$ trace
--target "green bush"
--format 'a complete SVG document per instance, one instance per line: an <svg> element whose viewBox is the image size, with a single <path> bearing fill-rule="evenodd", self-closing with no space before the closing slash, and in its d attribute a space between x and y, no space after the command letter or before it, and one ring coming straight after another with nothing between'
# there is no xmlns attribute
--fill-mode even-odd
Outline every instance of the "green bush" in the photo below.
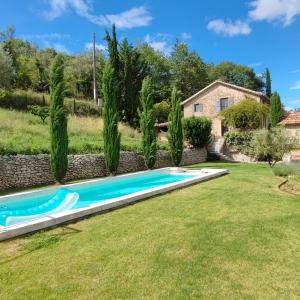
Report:
<svg viewBox="0 0 300 300"><path fill-rule="evenodd" d="M261 128L265 119L269 117L269 108L267 105L259 103L257 101L248 98L239 103L228 108L221 112L221 116L224 117L224 125L229 127L243 129L256 129Z"/></svg>
<svg viewBox="0 0 300 300"><path fill-rule="evenodd" d="M159 123L167 122L168 121L168 117L170 110L170 105L168 101L164 100L158 103L154 104L154 110L155 120Z"/></svg>
<svg viewBox="0 0 300 300"><path fill-rule="evenodd" d="M227 146L232 146L238 151L246 155L251 155L253 152L252 146L252 142L254 134L254 131L240 131L234 130L236 131L230 131L225 134L225 142Z"/></svg>
<svg viewBox="0 0 300 300"><path fill-rule="evenodd" d="M272 169L275 176L279 176L284 177L296 174L300 172L300 165L298 164L280 164L278 165L273 167L273 169Z"/></svg>
<svg viewBox="0 0 300 300"><path fill-rule="evenodd" d="M0 107L2 108L15 109L20 111L24 111L28 110L28 106L36 105L43 106L49 106L50 100L50 96L47 94L42 94L29 91L18 90L14 91L8 91L2 89L0 92ZM80 100L68 98L65 98L64 106L67 112L80 116L97 116L101 115L101 109L94 105L93 101Z"/></svg>
<svg viewBox="0 0 300 300"><path fill-rule="evenodd" d="M200 148L205 147L206 147L210 141L211 137L212 123L210 119L203 117L196 117L194 116L189 118L185 118L183 121L183 126L185 137L192 146Z"/></svg>

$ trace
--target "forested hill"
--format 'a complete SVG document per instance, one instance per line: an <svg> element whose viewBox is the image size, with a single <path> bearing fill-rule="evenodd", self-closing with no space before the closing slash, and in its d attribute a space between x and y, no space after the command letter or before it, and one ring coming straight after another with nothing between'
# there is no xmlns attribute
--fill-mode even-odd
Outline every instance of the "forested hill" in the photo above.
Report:
<svg viewBox="0 0 300 300"><path fill-rule="evenodd" d="M183 100L188 97L214 80L219 79L258 91L263 91L264 85L262 78L257 76L251 68L229 62L223 62L217 65L205 63L197 53L189 50L188 45L179 41L175 43L172 53L168 56L151 48L147 43L136 46L130 44L126 39L118 42L120 69L120 81L126 79L134 88L140 85L141 79L148 75L152 78L155 92L155 102L169 99L172 84L176 84L181 91ZM29 89L39 92L49 92L49 75L51 63L57 52L51 48L40 49L36 45L24 40L17 38L14 27L9 27L0 33L0 66L1 70L0 89ZM65 59L65 76L67 88L67 96L81 98L91 99L93 94L92 87L92 56L90 52L78 54L72 54L64 53ZM96 51L98 90L101 96L101 85L102 71L107 58L104 52ZM99 36L104 35L100 31Z"/></svg>

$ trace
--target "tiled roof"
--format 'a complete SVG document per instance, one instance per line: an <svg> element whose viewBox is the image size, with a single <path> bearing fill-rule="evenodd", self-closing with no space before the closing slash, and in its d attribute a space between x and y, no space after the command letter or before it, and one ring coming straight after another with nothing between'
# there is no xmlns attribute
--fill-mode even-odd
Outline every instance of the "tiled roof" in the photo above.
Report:
<svg viewBox="0 0 300 300"><path fill-rule="evenodd" d="M299 124L300 126L300 112L295 112L291 113L288 113L283 119L280 123L280 124L285 125L295 125Z"/></svg>

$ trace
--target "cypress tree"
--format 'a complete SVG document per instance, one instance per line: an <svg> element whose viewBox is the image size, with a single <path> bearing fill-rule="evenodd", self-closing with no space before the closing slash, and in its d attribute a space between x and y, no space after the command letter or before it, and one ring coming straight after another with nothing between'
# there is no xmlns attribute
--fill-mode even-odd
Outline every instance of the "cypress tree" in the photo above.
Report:
<svg viewBox="0 0 300 300"><path fill-rule="evenodd" d="M175 166L179 166L182 159L183 149L183 140L182 117L182 113L181 109L179 93L176 87L174 87L172 91L171 98L171 110L169 114L169 131L168 140L169 142L172 159Z"/></svg>
<svg viewBox="0 0 300 300"><path fill-rule="evenodd" d="M145 164L148 169L153 168L156 160L157 145L156 142L156 130L154 126L155 122L155 118L153 108L154 103L153 102L153 95L152 86L149 77L147 77L143 80L140 98L141 102L142 110L140 113L140 128L142 135L142 145L144 157Z"/></svg>
<svg viewBox="0 0 300 300"><path fill-rule="evenodd" d="M65 91L64 74L64 61L62 55L57 55L54 60L52 64L50 76L50 120L51 148L51 169L54 176L58 182L61 182L65 175L67 170L68 162L68 145L67 122L66 112L64 108L64 95Z"/></svg>
<svg viewBox="0 0 300 300"><path fill-rule="evenodd" d="M266 77L266 96L270 98L271 98L272 94L271 83L271 78L269 69L267 67L265 75Z"/></svg>
<svg viewBox="0 0 300 300"><path fill-rule="evenodd" d="M279 123L283 115L283 109L279 93L275 92L271 97L271 126L274 127Z"/></svg>
<svg viewBox="0 0 300 300"><path fill-rule="evenodd" d="M109 60L105 66L103 73L103 80L102 88L104 104L103 111L103 118L104 126L103 130L104 150L105 161L107 170L111 174L115 174L117 170L119 164L120 150L120 134L118 131L118 119L119 119L117 107L118 105L118 97L119 85L117 77L115 72Z"/></svg>
<svg viewBox="0 0 300 300"><path fill-rule="evenodd" d="M106 29L106 33L105 40L107 41L108 45L109 60L114 73L114 77L116 77L119 82L121 78L120 73L120 62L118 48L118 43L116 33L116 28L114 23L112 26L112 37ZM123 109L124 107L125 106L121 105L121 97L120 88L116 91L117 95L116 94L117 102L117 108L120 113ZM118 115L121 116L121 113Z"/></svg>

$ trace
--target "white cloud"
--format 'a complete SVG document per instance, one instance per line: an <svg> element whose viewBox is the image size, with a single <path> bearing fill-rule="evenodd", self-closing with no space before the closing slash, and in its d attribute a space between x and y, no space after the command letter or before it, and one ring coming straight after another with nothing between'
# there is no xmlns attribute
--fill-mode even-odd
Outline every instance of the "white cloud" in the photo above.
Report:
<svg viewBox="0 0 300 300"><path fill-rule="evenodd" d="M250 64L247 66L251 68L259 67L263 65L263 62L255 62Z"/></svg>
<svg viewBox="0 0 300 300"><path fill-rule="evenodd" d="M146 7L144 6L135 7L129 10L123 12L119 14L108 14L96 15L92 14L93 9L91 0L47 0L50 6L50 10L42 14L49 20L53 20L61 16L68 11L74 11L78 15L84 18L97 25L102 26L106 26L114 23L118 28L128 28L128 29L136 27L147 26L151 23L152 19L153 19Z"/></svg>
<svg viewBox="0 0 300 300"><path fill-rule="evenodd" d="M24 34L20 35L21 38L25 40L35 41L36 40L58 40L69 39L72 37L68 34L53 33L50 33L46 34Z"/></svg>
<svg viewBox="0 0 300 300"><path fill-rule="evenodd" d="M300 81L296 81L290 88L292 90L300 90Z"/></svg>
<svg viewBox="0 0 300 300"><path fill-rule="evenodd" d="M59 43L56 43L52 45L51 48L53 48L58 52L69 53L69 51L63 44Z"/></svg>
<svg viewBox="0 0 300 300"><path fill-rule="evenodd" d="M296 69L289 72L289 73L293 74L300 73L300 69Z"/></svg>
<svg viewBox="0 0 300 300"><path fill-rule="evenodd" d="M266 21L270 22L274 21L278 21L282 22L284 26L288 26L294 21L296 16L300 14L300 0L256 0L249 3L253 9L249 11L249 16L252 20L257 21Z"/></svg>
<svg viewBox="0 0 300 300"><path fill-rule="evenodd" d="M213 31L217 33L217 34L221 34L225 36L229 36L231 37L239 35L248 35L250 34L252 30L247 22L246 22L239 20L234 21L234 22L230 20L225 21L221 19L216 19L211 21L210 21L207 26L208 29Z"/></svg>
<svg viewBox="0 0 300 300"><path fill-rule="evenodd" d="M183 32L181 35L182 39L187 40L187 39L191 39L192 38L192 34L188 32Z"/></svg>
<svg viewBox="0 0 300 300"><path fill-rule="evenodd" d="M96 43L95 46L96 49L101 51L105 51L103 52L107 51L107 47L105 45L99 44ZM87 43L86 42L85 47L87 50L92 50L92 45L93 47L92 43Z"/></svg>
<svg viewBox="0 0 300 300"><path fill-rule="evenodd" d="M296 104L300 105L300 99L295 99L297 100L289 100L287 101L289 105L292 104Z"/></svg>
<svg viewBox="0 0 300 300"><path fill-rule="evenodd" d="M170 45L168 39L167 41L166 34L164 37L162 34L158 34L158 37L153 37L148 34L147 34L144 39L145 42L151 46L154 50L159 51L167 55L169 55L170 54L172 50L172 46Z"/></svg>

